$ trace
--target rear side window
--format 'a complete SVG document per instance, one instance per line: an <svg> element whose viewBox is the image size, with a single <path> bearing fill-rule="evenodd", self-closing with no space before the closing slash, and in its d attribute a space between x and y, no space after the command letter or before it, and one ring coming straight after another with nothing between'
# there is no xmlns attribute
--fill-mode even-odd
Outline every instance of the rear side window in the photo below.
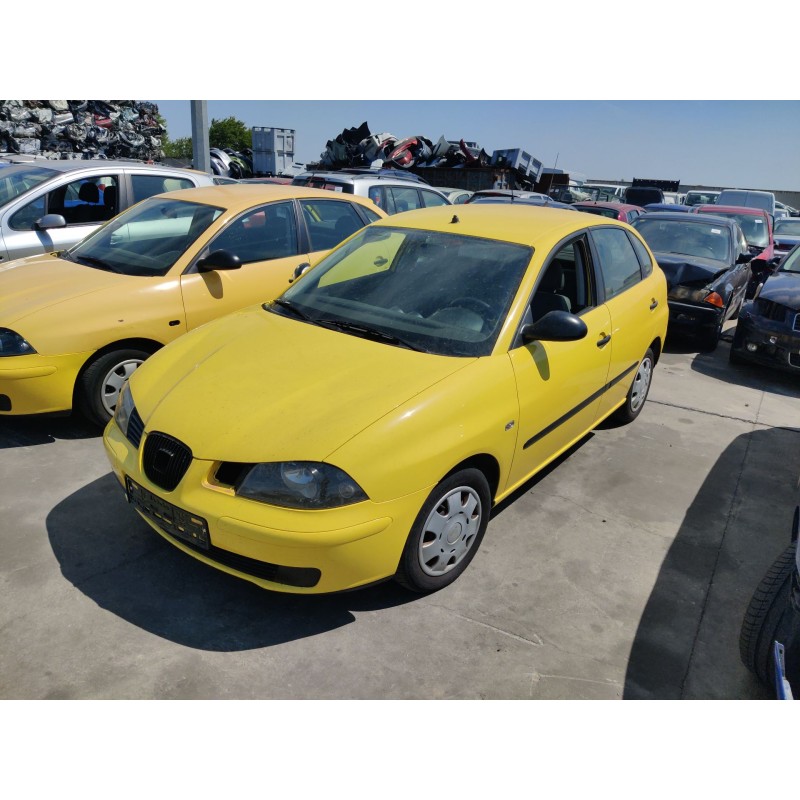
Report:
<svg viewBox="0 0 800 800"><path fill-rule="evenodd" d="M591 236L598 254L605 287L605 299L609 300L637 283L641 280L641 266L632 244L625 230L613 228L600 228L591 230Z"/></svg>
<svg viewBox="0 0 800 800"><path fill-rule="evenodd" d="M171 191L194 188L194 184L191 180L184 178L169 177L154 175L137 175L131 175L131 183L133 195L133 203L136 203L151 196Z"/></svg>
<svg viewBox="0 0 800 800"><path fill-rule="evenodd" d="M300 201L310 240L312 252L331 249L365 225L349 201L325 200L314 199Z"/></svg>
<svg viewBox="0 0 800 800"><path fill-rule="evenodd" d="M416 188L392 187L387 189L391 194L394 204L394 213L399 213L420 208L421 204Z"/></svg>
<svg viewBox="0 0 800 800"><path fill-rule="evenodd" d="M630 240L640 263L643 275L648 276L652 273L653 269L652 261L646 249L641 242L636 236L629 234Z"/></svg>
<svg viewBox="0 0 800 800"><path fill-rule="evenodd" d="M422 189L420 191L422 195L425 207L430 207L448 205L444 198L433 192Z"/></svg>

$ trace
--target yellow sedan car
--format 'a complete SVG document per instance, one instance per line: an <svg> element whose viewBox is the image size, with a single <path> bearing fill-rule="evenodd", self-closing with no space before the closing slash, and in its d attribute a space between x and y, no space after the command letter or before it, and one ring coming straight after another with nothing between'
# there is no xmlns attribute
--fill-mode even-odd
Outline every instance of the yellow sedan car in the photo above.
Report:
<svg viewBox="0 0 800 800"><path fill-rule="evenodd" d="M147 357L185 332L222 315L280 295L297 274L351 234L386 214L362 197L333 195L328 191L277 185L234 185L185 190L154 196L125 211L71 249L12 261L0 269L0 415L70 411L74 402L89 419L104 426L112 416L121 385Z"/></svg>
<svg viewBox="0 0 800 800"><path fill-rule="evenodd" d="M372 224L342 244L276 300L237 313L188 334L155 355L127 382L103 440L113 468L135 510L168 541L201 561L272 590L306 593L346 590L394 577L411 591L431 592L449 584L467 567L480 545L492 508L608 416L631 422L642 410L666 333L668 311L665 279L643 239L627 224L570 211L524 206L467 205L414 211Z"/></svg>

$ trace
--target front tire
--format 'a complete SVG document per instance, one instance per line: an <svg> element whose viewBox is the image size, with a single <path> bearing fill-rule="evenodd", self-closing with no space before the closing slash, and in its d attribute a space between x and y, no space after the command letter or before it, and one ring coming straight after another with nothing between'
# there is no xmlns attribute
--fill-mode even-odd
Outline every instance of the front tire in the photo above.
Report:
<svg viewBox="0 0 800 800"><path fill-rule="evenodd" d="M643 409L652 381L652 374L655 363L655 359L652 349L648 348L638 367L624 404L612 416L612 420L619 424L628 424L636 419Z"/></svg>
<svg viewBox="0 0 800 800"><path fill-rule="evenodd" d="M488 524L491 508L491 496L488 483L482 472L472 467L449 475L435 487L417 515L406 542L395 577L396 581L413 592L426 593L436 591L452 583L467 567L478 550Z"/></svg>
<svg viewBox="0 0 800 800"><path fill-rule="evenodd" d="M103 354L88 365L79 378L77 389L77 403L79 411L91 422L104 427L113 416L119 391L135 370L149 357L150 353L136 349L122 349Z"/></svg>

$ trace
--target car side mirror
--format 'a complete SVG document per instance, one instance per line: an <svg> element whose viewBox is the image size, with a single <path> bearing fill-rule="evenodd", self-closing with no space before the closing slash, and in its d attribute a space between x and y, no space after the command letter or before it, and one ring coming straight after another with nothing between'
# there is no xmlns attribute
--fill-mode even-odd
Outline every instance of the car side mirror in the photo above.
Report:
<svg viewBox="0 0 800 800"><path fill-rule="evenodd" d="M43 230L66 227L66 221L63 215L57 214L47 214L34 222L34 230Z"/></svg>
<svg viewBox="0 0 800 800"><path fill-rule="evenodd" d="M554 310L547 313L533 324L525 325L521 331L521 337L525 345L534 341L577 341L587 336L588 329L584 321L577 316L565 311Z"/></svg>
<svg viewBox="0 0 800 800"><path fill-rule="evenodd" d="M208 272L220 270L231 270L241 268L242 264L240 258L236 255L227 250L222 249L213 251L207 257L198 260L197 265L198 272Z"/></svg>
<svg viewBox="0 0 800 800"><path fill-rule="evenodd" d="M303 262L296 267L293 273L293 277L288 282L292 283L312 267L309 262Z"/></svg>
<svg viewBox="0 0 800 800"><path fill-rule="evenodd" d="M736 263L739 264L749 263L754 257L752 253L742 253L736 258Z"/></svg>

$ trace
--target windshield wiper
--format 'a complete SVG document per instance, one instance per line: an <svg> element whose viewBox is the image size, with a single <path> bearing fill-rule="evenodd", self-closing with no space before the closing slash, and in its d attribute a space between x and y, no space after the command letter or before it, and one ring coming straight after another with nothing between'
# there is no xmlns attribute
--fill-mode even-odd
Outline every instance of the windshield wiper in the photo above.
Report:
<svg viewBox="0 0 800 800"><path fill-rule="evenodd" d="M263 310L269 310L270 305L276 305L288 311L300 319L314 324L318 324L318 320L311 318L303 312L291 301L280 298L277 298L270 302L262 304Z"/></svg>
<svg viewBox="0 0 800 800"><path fill-rule="evenodd" d="M352 323L348 321L335 319L319 320L319 325L334 327L344 332L351 333L364 338L406 348L420 352L429 352L429 351L414 344L395 335L382 330L358 324Z"/></svg>
<svg viewBox="0 0 800 800"><path fill-rule="evenodd" d="M102 270L117 273L118 271L108 263L95 257L78 255L76 260L81 263L98 268Z"/></svg>

